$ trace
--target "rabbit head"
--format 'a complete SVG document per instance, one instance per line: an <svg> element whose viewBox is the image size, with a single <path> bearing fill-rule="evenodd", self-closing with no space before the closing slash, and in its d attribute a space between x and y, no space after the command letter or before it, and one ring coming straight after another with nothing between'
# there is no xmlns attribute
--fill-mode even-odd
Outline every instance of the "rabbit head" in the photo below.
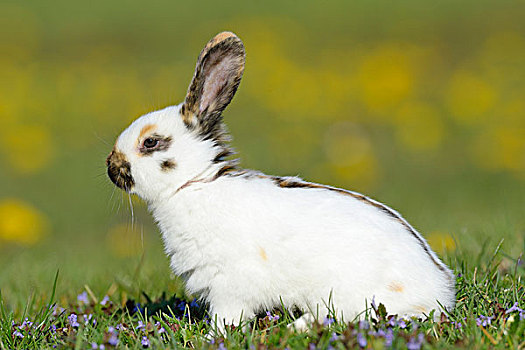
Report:
<svg viewBox="0 0 525 350"><path fill-rule="evenodd" d="M233 97L239 85L244 70L245 53L242 41L232 33L224 32L217 35L207 43L198 58L194 75L183 103L144 115L133 122L118 138L115 145L106 162L109 177L117 186L128 192L136 194L146 200L156 200L168 191L178 188L209 171L217 170L226 165L232 167L234 161L224 161L232 153L227 144L229 139L222 121L222 113Z"/></svg>

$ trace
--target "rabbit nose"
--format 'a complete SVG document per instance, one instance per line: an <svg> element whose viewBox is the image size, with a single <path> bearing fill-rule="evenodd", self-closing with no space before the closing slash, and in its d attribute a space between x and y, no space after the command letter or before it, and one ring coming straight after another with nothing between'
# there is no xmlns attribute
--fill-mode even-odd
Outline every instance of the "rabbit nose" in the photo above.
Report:
<svg viewBox="0 0 525 350"><path fill-rule="evenodd" d="M131 174L131 166L124 155L116 150L113 150L110 154L106 159L107 171L108 176L113 183L118 187L126 191L130 191L134 185L134 180Z"/></svg>

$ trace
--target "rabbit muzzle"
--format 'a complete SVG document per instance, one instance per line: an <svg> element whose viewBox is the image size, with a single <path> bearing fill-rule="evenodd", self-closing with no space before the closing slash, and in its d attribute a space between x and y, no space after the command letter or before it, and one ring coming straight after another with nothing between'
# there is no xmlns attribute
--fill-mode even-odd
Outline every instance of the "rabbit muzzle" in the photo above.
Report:
<svg viewBox="0 0 525 350"><path fill-rule="evenodd" d="M127 192L131 190L135 183L133 178L131 174L131 166L124 155L120 152L114 149L109 155L106 160L107 170L108 175L112 182L118 187L122 189Z"/></svg>

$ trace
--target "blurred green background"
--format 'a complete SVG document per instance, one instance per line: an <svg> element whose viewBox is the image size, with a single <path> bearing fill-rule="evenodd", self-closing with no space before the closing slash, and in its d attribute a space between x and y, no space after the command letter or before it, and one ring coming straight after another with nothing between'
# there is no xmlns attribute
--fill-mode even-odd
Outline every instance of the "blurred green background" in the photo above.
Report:
<svg viewBox="0 0 525 350"><path fill-rule="evenodd" d="M187 2L165 1L4 1L0 3L0 287L7 303L18 309L33 290L49 289L56 270L60 268L59 295L75 294L86 284L101 294L114 283L124 290L143 289L154 293L179 288L169 271L156 228L140 200L133 199L135 221L132 226L129 198L111 184L105 174L105 159L120 131L140 114L182 101L199 51L212 36L223 30L235 31L246 44L247 62L243 82L225 117L244 166L279 175L299 175L305 179L363 192L399 210L451 264L458 255L473 263L485 244L491 251L503 237L505 253L515 257L524 251L525 208L525 1L310 1L209 1Z"/></svg>

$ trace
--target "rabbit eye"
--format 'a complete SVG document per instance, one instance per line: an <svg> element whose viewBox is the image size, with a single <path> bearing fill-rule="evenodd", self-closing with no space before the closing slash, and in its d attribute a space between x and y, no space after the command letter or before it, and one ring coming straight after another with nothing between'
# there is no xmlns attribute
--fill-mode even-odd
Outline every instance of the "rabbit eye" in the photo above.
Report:
<svg viewBox="0 0 525 350"><path fill-rule="evenodd" d="M148 149L154 148L158 145L159 141L156 139L152 138L148 138L146 139L145 139L143 144L145 148L150 148Z"/></svg>

